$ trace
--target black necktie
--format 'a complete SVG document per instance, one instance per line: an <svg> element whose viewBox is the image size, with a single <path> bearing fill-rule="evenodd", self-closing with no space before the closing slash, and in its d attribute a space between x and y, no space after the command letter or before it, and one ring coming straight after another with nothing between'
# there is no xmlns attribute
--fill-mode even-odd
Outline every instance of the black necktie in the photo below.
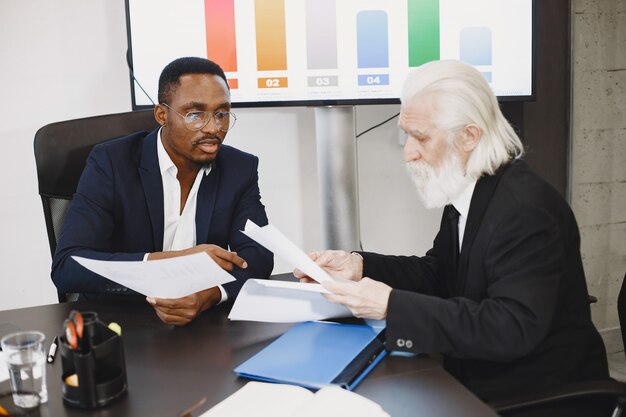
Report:
<svg viewBox="0 0 626 417"><path fill-rule="evenodd" d="M450 254L452 278L456 278L456 272L458 267L459 249L459 238L458 229L459 213L452 204L448 208L448 224L450 235L450 249Z"/></svg>

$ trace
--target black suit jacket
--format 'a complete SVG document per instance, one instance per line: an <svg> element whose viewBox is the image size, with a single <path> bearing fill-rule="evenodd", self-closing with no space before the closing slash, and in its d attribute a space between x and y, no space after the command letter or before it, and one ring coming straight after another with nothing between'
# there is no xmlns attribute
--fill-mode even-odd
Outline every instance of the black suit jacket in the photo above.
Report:
<svg viewBox="0 0 626 417"><path fill-rule="evenodd" d="M142 260L145 253L163 251L164 217L163 188L157 153L157 130L150 133L140 132L95 146L89 157L61 232L52 267L52 279L60 292L111 294L129 293L124 288L86 269L72 259L73 255L94 259L124 261ZM208 176L203 177L197 194L196 231L196 244L211 243L235 251L249 264L246 270L236 268L232 273L238 281L224 285L230 299L234 298L247 277L268 278L273 268L273 254L240 232L248 218L261 226L268 223L264 207L261 202L258 184L258 158L223 144Z"/></svg>
<svg viewBox="0 0 626 417"><path fill-rule="evenodd" d="M587 288L581 260L579 231L573 214L563 197L529 169L524 161L516 161L503 167L494 175L481 178L477 183L472 197L456 274L449 269L450 255L443 223L432 248L424 257L388 256L364 253L364 275L385 282L394 288L390 296L387 320L387 349L427 353L444 353L444 367L483 399L489 400L578 380L608 378L606 355L603 343L591 320Z"/></svg>

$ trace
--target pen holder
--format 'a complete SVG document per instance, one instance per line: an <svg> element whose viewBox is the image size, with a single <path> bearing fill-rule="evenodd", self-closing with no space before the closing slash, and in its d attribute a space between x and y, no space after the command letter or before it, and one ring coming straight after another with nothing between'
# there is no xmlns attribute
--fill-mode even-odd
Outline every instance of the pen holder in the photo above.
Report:
<svg viewBox="0 0 626 417"><path fill-rule="evenodd" d="M59 337L62 362L63 400L66 405L82 408L91 409L106 406L123 395L127 389L125 362L122 342L122 338L99 320L95 312L83 312L82 316L84 321L83 336L77 349L72 349L64 335Z"/></svg>

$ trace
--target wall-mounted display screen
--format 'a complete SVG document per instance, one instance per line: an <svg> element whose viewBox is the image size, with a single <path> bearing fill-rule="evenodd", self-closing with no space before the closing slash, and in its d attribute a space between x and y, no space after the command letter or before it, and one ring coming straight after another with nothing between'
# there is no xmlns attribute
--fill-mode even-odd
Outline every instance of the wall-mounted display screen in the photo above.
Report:
<svg viewBox="0 0 626 417"><path fill-rule="evenodd" d="M529 100L533 95L533 0L186 0L127 0L127 17L130 60L136 78L152 99L156 99L159 73L167 63L180 56L200 56L215 60L225 71L230 84L232 101L235 106L310 105L397 103L403 82L409 70L433 59L457 59L475 66L485 77L500 100ZM152 103L132 80L133 108L140 108Z"/></svg>

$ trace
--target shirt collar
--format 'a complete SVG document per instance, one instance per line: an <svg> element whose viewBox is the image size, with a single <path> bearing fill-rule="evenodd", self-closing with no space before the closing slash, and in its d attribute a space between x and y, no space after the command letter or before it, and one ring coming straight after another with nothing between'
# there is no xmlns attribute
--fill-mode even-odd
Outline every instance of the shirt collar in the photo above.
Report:
<svg viewBox="0 0 626 417"><path fill-rule="evenodd" d="M459 213L463 217L467 218L471 201L472 196L476 185L476 181L472 181L471 183L467 185L459 195L453 199L451 203Z"/></svg>
<svg viewBox="0 0 626 417"><path fill-rule="evenodd" d="M162 177L166 172L171 171L175 177L177 172L177 168L171 159L169 155L163 146L161 132L162 128L159 128L157 135L157 153L159 166ZM211 165L203 166L202 170L205 176L209 174L211 170Z"/></svg>

